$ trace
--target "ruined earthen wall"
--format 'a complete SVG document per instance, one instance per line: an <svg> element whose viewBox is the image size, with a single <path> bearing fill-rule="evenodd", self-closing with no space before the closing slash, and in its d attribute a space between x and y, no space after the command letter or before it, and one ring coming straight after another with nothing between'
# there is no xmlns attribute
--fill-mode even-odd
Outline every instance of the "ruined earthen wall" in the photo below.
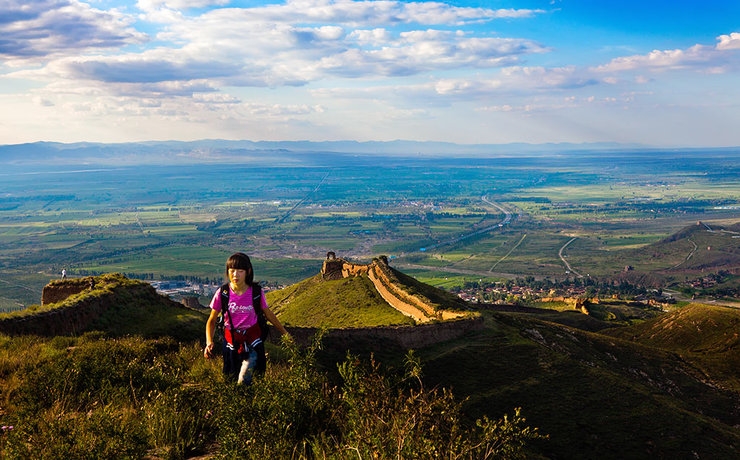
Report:
<svg viewBox="0 0 740 460"><path fill-rule="evenodd" d="M418 322L424 322L443 318L448 319L461 316L457 313L445 315L438 314L435 308L417 297L409 294L396 286L389 278L385 262L381 264L374 260L371 264L357 264L331 257L324 261L321 272L322 276L325 280L333 280L364 275L366 274L373 283L377 291L389 305Z"/></svg>
<svg viewBox="0 0 740 460"><path fill-rule="evenodd" d="M411 294L400 288L393 282L388 272L387 259L374 260L371 264L357 264L348 262L342 259L338 259L331 257L324 261L321 273L324 280L334 280L363 275L367 275L380 295L389 305L403 314L412 318L417 322L422 323L440 319L449 320L466 316L465 313L441 310L437 311L435 307L423 299Z"/></svg>
<svg viewBox="0 0 740 460"><path fill-rule="evenodd" d="M409 294L395 285L390 279L385 269L386 268L374 263L370 272L376 278L372 278L377 290L385 289L388 294L396 299L396 303L403 305L410 309L414 309L421 313L422 316L428 320L437 318L437 313L434 307L428 304L417 297Z"/></svg>
<svg viewBox="0 0 740 460"><path fill-rule="evenodd" d="M10 335L37 335L50 337L60 335L72 335L84 331L88 326L102 315L109 305L105 298L96 298L73 306L60 308L31 315L4 318L0 319L0 332Z"/></svg>
<svg viewBox="0 0 740 460"><path fill-rule="evenodd" d="M323 279L328 280L338 280L344 278L343 271L344 261L340 259L328 259L323 262L321 273Z"/></svg>
<svg viewBox="0 0 740 460"><path fill-rule="evenodd" d="M185 306L191 309L197 310L201 310L206 307L200 304L200 303L197 297L192 296L188 296L181 299L181 303Z"/></svg>
<svg viewBox="0 0 740 460"><path fill-rule="evenodd" d="M391 306L405 315L412 317L415 321L423 323L433 319L428 316L425 311L419 308L415 304L406 301L399 296L397 290L391 291L392 284L388 283L384 283L382 279L378 276L377 270L370 270L369 274L369 278L373 283L376 289L383 299Z"/></svg>
<svg viewBox="0 0 740 460"><path fill-rule="evenodd" d="M456 339L469 332L481 329L483 325L483 317L474 317L453 321L422 324L414 326L396 326L338 329L331 329L327 331L326 339L332 343L341 346L350 345L364 339L370 343L377 343L379 347L393 345L408 349L419 348L446 341ZM305 344L318 332L319 328L299 327L287 327L288 331L298 343Z"/></svg>
<svg viewBox="0 0 740 460"><path fill-rule="evenodd" d="M78 278L68 280L51 282L45 286L42 291L41 306L56 303L63 301L72 295L78 294L86 290L90 289L92 278Z"/></svg>
<svg viewBox="0 0 740 460"><path fill-rule="evenodd" d="M115 307L117 296L124 295L156 299L160 296L152 286L144 284L115 288L107 292L88 296L75 303L32 314L18 316L14 315L0 318L0 333L11 335L26 335L30 334L43 336L76 335L84 331L108 310ZM43 289L42 301L46 304L62 302L70 296L90 288L89 280L77 283L75 279L51 283ZM186 307L172 300L172 306ZM62 299L55 302L50 301L55 299Z"/></svg>
<svg viewBox="0 0 740 460"><path fill-rule="evenodd" d="M356 264L345 262L343 266L342 274L346 278L350 276L357 277L355 276L360 276L369 272L370 266L363 264Z"/></svg>

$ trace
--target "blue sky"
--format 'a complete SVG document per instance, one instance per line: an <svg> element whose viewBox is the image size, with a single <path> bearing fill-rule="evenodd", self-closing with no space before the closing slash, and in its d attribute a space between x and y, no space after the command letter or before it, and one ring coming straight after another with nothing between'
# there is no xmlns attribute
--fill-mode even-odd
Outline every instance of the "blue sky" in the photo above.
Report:
<svg viewBox="0 0 740 460"><path fill-rule="evenodd" d="M740 1L531 0L527 1L357 1L297 0L293 1L223 0L0 0L0 145L38 141L80 141L119 142L153 140L237 139L260 140L407 140L482 143L614 142L662 147L740 146Z"/></svg>

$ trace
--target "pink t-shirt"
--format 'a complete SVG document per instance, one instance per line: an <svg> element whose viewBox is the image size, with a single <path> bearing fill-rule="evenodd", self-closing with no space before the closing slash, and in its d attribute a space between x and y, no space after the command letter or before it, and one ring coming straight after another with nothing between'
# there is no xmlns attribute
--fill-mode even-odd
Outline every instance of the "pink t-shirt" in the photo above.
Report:
<svg viewBox="0 0 740 460"><path fill-rule="evenodd" d="M234 323L234 328L242 330L247 329L257 324L257 315L254 309L252 295L252 287L250 286L242 295L238 295L229 287L229 314L225 314L225 328L231 328L230 316ZM210 304L210 308L221 313L222 308L221 301L220 288L215 293ZM261 297L261 305L263 309L268 308L264 294Z"/></svg>

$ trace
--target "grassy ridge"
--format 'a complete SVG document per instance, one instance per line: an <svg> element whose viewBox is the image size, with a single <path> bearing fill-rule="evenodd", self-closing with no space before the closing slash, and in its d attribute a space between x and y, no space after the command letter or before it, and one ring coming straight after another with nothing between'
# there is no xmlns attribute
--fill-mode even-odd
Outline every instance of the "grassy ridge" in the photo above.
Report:
<svg viewBox="0 0 740 460"><path fill-rule="evenodd" d="M472 416L509 410L514 405L521 406L529 421L551 438L541 449L548 457L575 459L674 458L687 458L687 453L696 452L699 458L734 459L740 442L740 433L734 427L740 420L737 393L723 391L707 383L694 367L672 352L552 323L527 314L486 313L486 329L460 340L420 350L427 382L450 386L457 395L469 398L464 408Z"/></svg>
<svg viewBox="0 0 740 460"><path fill-rule="evenodd" d="M412 320L391 307L380 296L367 276L362 276L340 280L326 281L319 274L279 291L274 291L267 294L268 302L284 324L296 326L313 327L367 327L404 324L413 324Z"/></svg>
<svg viewBox="0 0 740 460"><path fill-rule="evenodd" d="M707 380L736 392L740 392L740 340L737 335L740 330L740 310L724 307L701 304L691 304L678 310L646 322L625 328L612 329L606 334L677 353L700 369Z"/></svg>
<svg viewBox="0 0 740 460"><path fill-rule="evenodd" d="M634 267L632 277L641 276L652 278L656 286L664 286L683 281L685 277L696 277L723 270L733 271L737 269L740 259L740 252L737 238L740 233L740 229L737 225L725 226L713 223L705 224L694 223L681 229L667 237L647 245L615 252L609 251L608 245L603 245L600 249L578 240L569 249L573 256L570 262L577 266L592 266L597 256L612 268L612 275L617 275L626 266ZM737 287L737 282L730 281L729 285Z"/></svg>
<svg viewBox="0 0 740 460"><path fill-rule="evenodd" d="M62 301L41 306L35 305L23 310L0 314L0 318L29 318L28 321L48 321L41 314L63 309L84 309L85 305L94 305L100 313L85 330L99 331L114 337L130 335L138 335L149 338L168 336L178 340L190 341L203 334L207 310L199 311L187 308L157 293L153 287L147 283L129 279L120 274L108 274L94 278L96 282L94 290L87 288L88 283L87 279L75 279L51 282L49 286L59 286L62 290L65 284L83 286L82 292L71 295Z"/></svg>
<svg viewBox="0 0 740 460"><path fill-rule="evenodd" d="M115 337L138 335L149 338L168 336L181 341L191 341L196 338L204 337L205 323L208 313L205 309L201 312L162 302L158 303L152 299L131 298L125 299L101 316L91 327L92 330L99 330Z"/></svg>

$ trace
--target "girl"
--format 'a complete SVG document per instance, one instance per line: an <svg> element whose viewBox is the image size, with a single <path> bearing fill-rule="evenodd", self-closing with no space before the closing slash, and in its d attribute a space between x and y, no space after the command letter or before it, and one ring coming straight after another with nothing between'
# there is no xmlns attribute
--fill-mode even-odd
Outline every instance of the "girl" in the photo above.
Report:
<svg viewBox="0 0 740 460"><path fill-rule="evenodd" d="M265 348L261 338L262 334L258 321L258 310L260 306L266 317L278 330L282 334L287 334L286 330L268 306L259 286L254 283L254 275L251 261L246 254L239 252L229 257L226 263L226 271L229 283L215 292L210 304L211 312L206 324L206 345L203 356L207 359L213 358L214 334L219 314L224 314L224 329L225 343L223 349L223 371L227 378L250 384L252 372L264 373L266 366ZM222 299L226 299L226 293L221 294L222 289L228 289L228 305L224 305Z"/></svg>

